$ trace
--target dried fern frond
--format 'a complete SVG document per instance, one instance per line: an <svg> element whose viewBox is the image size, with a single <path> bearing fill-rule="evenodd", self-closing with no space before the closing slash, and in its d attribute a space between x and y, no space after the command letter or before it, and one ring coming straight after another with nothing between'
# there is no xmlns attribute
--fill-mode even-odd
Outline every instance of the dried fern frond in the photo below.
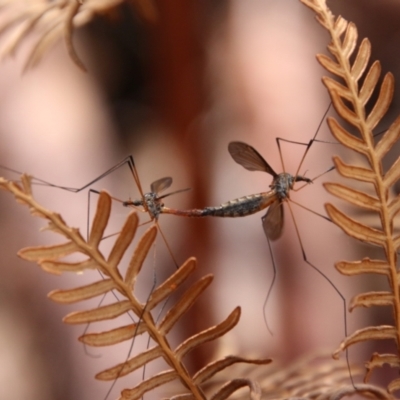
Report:
<svg viewBox="0 0 400 400"><path fill-rule="evenodd" d="M367 258L359 261L337 263L336 268L345 275L372 273L386 275L391 290L384 292L374 291L358 295L352 300L351 309L357 307L390 306L393 310L393 325L383 326L370 326L355 332L344 339L334 356L353 344L369 340L393 340L398 354L375 354L367 364L368 378L372 370L386 363L397 369L400 367L400 305L399 274L397 270L397 252L400 246L400 235L393 230L394 218L400 209L400 197L391 198L390 189L400 177L400 157L385 173L382 166L382 159L400 138L400 117L396 119L378 143L374 141L373 130L381 120L389 108L393 96L394 80L392 73L387 73L379 86L381 70L380 62L376 61L368 68L371 51L371 45L368 39L363 39L357 48L357 27L341 17L335 18L327 7L324 0L300 0L317 13L317 20L329 33L332 41L327 48L333 57L319 54L317 57L322 66L341 81L324 76L323 81L328 90L337 114L360 133L360 138L353 135L333 118L327 119L330 129L335 138L346 147L364 156L368 166L344 163L338 156L333 159L337 170L343 177L372 184L373 194L354 189L350 186L337 183L328 183L324 185L330 193L355 206L376 213L380 220L380 227L372 227L350 217L330 203L325 206L331 220L350 236L382 248L384 255L382 260L371 260ZM392 381L388 386L389 393L400 389L400 378ZM372 104L370 99L372 94L379 91L376 101ZM367 102L372 108L369 113L366 108Z"/></svg>
<svg viewBox="0 0 400 400"><path fill-rule="evenodd" d="M126 273L122 274L120 267L120 261L133 240L138 224L138 217L136 211L130 212L107 257L103 256L99 246L110 218L111 208L111 196L104 191L100 194L88 241L84 239L78 230L67 225L59 214L53 213L37 203L33 197L29 177L25 175L21 178L22 186L17 183L0 178L0 187L14 194L17 201L29 207L32 214L48 220L47 229L63 236L67 240L56 245L25 248L18 253L24 259L38 263L45 271L58 274L68 271L79 272L88 269L98 269L105 278L84 286L63 290L55 290L49 293L50 299L62 303L73 303L95 297L116 290L124 299L107 305L92 309L70 313L64 318L64 322L71 324L84 324L113 319L131 311L140 319L135 323L101 332L85 334L78 339L89 346L109 346L131 339L146 332L155 342L155 346L97 374L96 378L102 380L114 380L144 366L152 360L163 358L170 368L139 383L133 388L122 390L121 399L139 399L147 392L170 381L179 380L186 390L182 398L205 399L206 396L202 388L215 374L235 363L266 364L272 360L251 360L233 356L212 362L192 376L184 366L183 359L190 352L205 343L219 338L232 329L239 321L240 311L239 306L222 322L190 337L174 349L169 344L167 336L176 323L190 308L213 280L213 275L206 275L193 284L167 312L162 321L155 321L151 312L184 282L196 268L196 259L189 258L179 269L153 291L146 303L141 303L135 294L135 284L144 262L157 234L157 228L154 224L142 236L130 260ZM258 385L250 380L239 380L233 379L226 383L213 394L212 399L223 400L243 385L248 386L254 398L258 398ZM67 262L63 257L78 254L84 260L77 262Z"/></svg>
<svg viewBox="0 0 400 400"><path fill-rule="evenodd" d="M368 384L354 386L349 383L348 364L344 361L332 360L328 352L321 352L309 354L287 365L276 363L262 367L251 365L239 364L228 371L224 371L221 375L211 381L211 385L219 385L228 373L238 376L245 376L257 382L260 388L262 399L312 399L325 400L338 399L354 394L361 395L366 398L375 398L393 400L393 396L383 389L374 385ZM234 395L233 399L242 400L248 399L247 393ZM358 376L362 374L362 369L353 367L352 372L353 376Z"/></svg>
<svg viewBox="0 0 400 400"><path fill-rule="evenodd" d="M39 37L32 49L25 65L25 70L38 64L47 50L63 36L69 56L78 67L85 71L85 67L75 51L72 41L73 30L88 23L96 14L103 14L125 1L123 0L55 0L51 1L35 0L0 0L0 8L3 12L3 20L0 26L0 35L9 34L0 53L4 56L14 55L25 39L33 32L38 33ZM156 15L155 7L152 0L136 0L132 2L141 16L149 20L154 20Z"/></svg>

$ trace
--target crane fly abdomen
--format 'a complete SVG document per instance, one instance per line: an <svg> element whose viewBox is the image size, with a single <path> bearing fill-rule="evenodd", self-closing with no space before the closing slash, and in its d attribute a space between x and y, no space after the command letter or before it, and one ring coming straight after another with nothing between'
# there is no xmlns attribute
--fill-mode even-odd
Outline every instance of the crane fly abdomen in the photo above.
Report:
<svg viewBox="0 0 400 400"><path fill-rule="evenodd" d="M310 179L302 176L293 176L287 173L276 174L271 185L271 191L245 196L235 199L214 207L206 207L201 209L179 210L168 208L162 205L159 213L171 214L189 217L204 217L208 216L221 217L242 217L256 213L270 206L275 202L281 203L289 197L289 193L295 182L302 181L309 183L313 182ZM283 215L280 211L279 215L283 217ZM272 218L268 218L267 223Z"/></svg>
<svg viewBox="0 0 400 400"><path fill-rule="evenodd" d="M239 217L253 214L271 205L277 198L275 191L271 191L242 197L227 202L215 207L206 207L202 209L180 210L176 210L165 207L162 208L162 213L174 214L177 215L191 217L204 217L208 216L227 217Z"/></svg>
<svg viewBox="0 0 400 400"><path fill-rule="evenodd" d="M271 191L252 195L244 196L224 203L219 206L215 207L207 207L202 210L202 216L209 216L232 217L238 217L250 215L255 213L269 206L277 199L275 191Z"/></svg>

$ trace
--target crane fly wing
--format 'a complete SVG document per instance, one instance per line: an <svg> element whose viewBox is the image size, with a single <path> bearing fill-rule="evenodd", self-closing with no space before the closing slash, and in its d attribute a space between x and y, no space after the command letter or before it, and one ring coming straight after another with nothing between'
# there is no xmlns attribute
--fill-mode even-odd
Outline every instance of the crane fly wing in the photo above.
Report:
<svg viewBox="0 0 400 400"><path fill-rule="evenodd" d="M262 223L264 231L268 239L272 241L276 240L281 236L283 227L284 216L283 203L280 201L275 201L269 208L266 214L262 219Z"/></svg>
<svg viewBox="0 0 400 400"><path fill-rule="evenodd" d="M170 187L172 183L172 178L170 177L165 177L154 181L151 185L151 192L156 193L158 193Z"/></svg>
<svg viewBox="0 0 400 400"><path fill-rule="evenodd" d="M245 168L251 171L260 171L267 172L275 178L277 174L272 168L264 159L253 147L242 142L230 142L228 146L228 150L234 160Z"/></svg>

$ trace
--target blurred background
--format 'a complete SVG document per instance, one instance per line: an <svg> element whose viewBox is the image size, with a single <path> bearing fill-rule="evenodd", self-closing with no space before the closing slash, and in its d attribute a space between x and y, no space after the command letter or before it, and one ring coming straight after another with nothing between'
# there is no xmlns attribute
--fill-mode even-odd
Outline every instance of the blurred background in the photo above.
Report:
<svg viewBox="0 0 400 400"><path fill-rule="evenodd" d="M0 164L62 186L81 187L132 153L145 192L153 181L165 176L173 177L172 191L188 187L193 190L164 199L167 206L175 208L198 208L215 205L248 194L268 191L272 178L261 172L250 172L234 162L226 149L230 140L243 141L255 147L278 173L283 171L275 138L306 143L313 137L330 101L320 79L323 74L314 55L325 50L329 37L315 21L312 12L295 0L156 1L144 11L127 1L94 16L89 23L74 32L73 43L88 72L82 72L73 64L60 37L35 68L22 72L27 58L42 32L38 29L27 36L14 56L5 58L0 65ZM257 357L270 357L287 362L317 348L335 349L344 336L343 302L328 282L303 261L302 252L289 210L286 206L284 235L272 245L277 277L268 303L263 307L273 276L273 263L261 224L262 213L239 219L192 219L162 214L159 223L178 264L194 255L198 260L197 278L213 272L215 281L183 322L171 342L177 344L191 334L221 321L239 304L243 309L240 324L219 343L224 347L209 346L189 360L190 369L197 370L219 352ZM58 306L44 296L52 289L79 286L94 279L96 275L54 277L44 273L35 265L19 260L15 254L22 247L58 242L50 233L37 233L43 222L34 219L7 194L1 192L0 347L0 399L104 399L111 384L93 380L95 373L124 360L131 344L127 343L117 350L91 349L88 356L77 339L84 327L64 326L61 320L65 313L97 305ZM361 278L343 279L334 268L334 262L343 259L356 260L360 249L337 228L320 217L293 205L293 211L307 258L330 279L347 299L359 291ZM361 37L368 36L373 44L373 59L381 59L384 72L390 70L396 75L400 57L393 49L397 43L399 6L395 1L337 0L331 4L333 12L357 23ZM35 187L35 197L50 209L61 213L69 224L87 232L87 190L75 194L49 187ZM159 236L144 271L137 293L144 300L152 288L154 276L159 284L176 269L164 242ZM138 198L139 192L126 166L93 185L96 190L105 189L121 200ZM330 158L341 150L335 145L317 143L312 146L298 173L313 178L332 166ZM291 197L317 213L325 214L323 204L330 200L320 183L337 179L333 171ZM284 143L281 147L285 172L296 172L306 146ZM116 202L109 233L118 232L128 211ZM365 325L371 312L358 311L349 316L349 332ZM117 398L121 388L134 387L142 372L120 379L109 398ZM6 47L17 25L12 26L0 35L0 45ZM0 12L0 20L4 25L14 13L6 7ZM317 138L327 141L332 140L324 122ZM147 342L141 338L134 349L146 348ZM18 180L18 175L2 170L5 177ZM89 207L94 211L96 199L92 198ZM351 360L357 360L356 350L351 351ZM267 331L265 316L274 335ZM105 253L113 241L104 243Z"/></svg>

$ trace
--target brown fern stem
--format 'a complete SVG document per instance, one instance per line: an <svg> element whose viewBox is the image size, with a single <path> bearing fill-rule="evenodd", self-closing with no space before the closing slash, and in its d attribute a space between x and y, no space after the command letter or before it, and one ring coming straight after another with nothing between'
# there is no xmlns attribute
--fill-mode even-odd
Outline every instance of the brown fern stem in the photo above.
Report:
<svg viewBox="0 0 400 400"><path fill-rule="evenodd" d="M351 66L348 58L340 50L342 46L342 40L334 28L335 21L334 17L326 5L325 1L319 1L321 18L332 39L332 43L331 50L336 49L335 55L340 66L344 72L343 77L347 87L351 93L351 101L354 111L360 122L358 128L362 137L368 148L368 160L373 171L376 177L375 190L381 206L380 213L382 225L382 230L387 238L392 238L393 234L393 230L388 205L388 193L383 180L382 167L381 162L378 158L375 151L375 146L372 132L368 127L366 116L365 108L360 100L358 83L354 79L351 73ZM395 320L397 344L400 344L400 296L399 285L397 284L396 253L393 240L386 240L385 251L389 265L390 273L391 285L395 299L393 303ZM388 74L386 79L393 79L392 75ZM400 355L400 348L398 347L399 357Z"/></svg>

